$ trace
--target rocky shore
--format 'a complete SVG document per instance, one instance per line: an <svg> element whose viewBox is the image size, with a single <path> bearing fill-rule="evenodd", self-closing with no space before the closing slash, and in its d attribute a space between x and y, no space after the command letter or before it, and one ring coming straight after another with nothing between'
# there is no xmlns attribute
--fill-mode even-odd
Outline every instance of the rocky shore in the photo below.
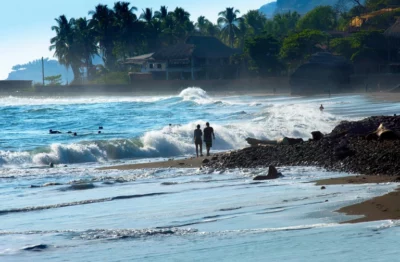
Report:
<svg viewBox="0 0 400 262"><path fill-rule="evenodd" d="M332 132L324 136L320 140L315 139L292 145L279 144L275 145L259 145L232 152L217 154L205 165L212 168L246 168L276 166L317 166L326 168L327 170L340 171L368 175L379 175L400 176L400 116L376 116L357 121L351 122L345 121L336 126ZM376 132L381 125L381 130Z"/></svg>

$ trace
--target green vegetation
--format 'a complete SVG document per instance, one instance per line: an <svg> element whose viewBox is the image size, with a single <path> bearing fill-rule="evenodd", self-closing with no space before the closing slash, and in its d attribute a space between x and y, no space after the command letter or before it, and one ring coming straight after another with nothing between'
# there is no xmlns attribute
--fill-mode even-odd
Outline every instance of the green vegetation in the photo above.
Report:
<svg viewBox="0 0 400 262"><path fill-rule="evenodd" d="M44 80L48 82L47 85L52 86L60 86L62 83L62 76L61 74L59 75L49 76L44 78Z"/></svg>
<svg viewBox="0 0 400 262"><path fill-rule="evenodd" d="M242 15L233 7L228 7L218 13L219 17L216 25L202 15L193 22L189 13L179 6L170 12L165 5L154 11L150 8L139 9L126 2L116 2L112 8L101 4L95 6L93 10L88 12L90 18L69 19L63 15L55 19L56 24L52 28L56 35L50 40L50 49L61 64L72 69L75 77L73 83L81 83L83 72L87 75L87 83L128 83L127 73L121 64L126 58L153 52L163 47L176 44L191 35L212 36L218 38L230 47L242 50L242 55L232 57L231 62L238 64L250 75L263 77L277 75L304 62L314 53L320 51L331 51L354 61L363 56L375 57L385 61L386 43L381 31L391 26L400 15L400 9L380 10L384 8L392 8L400 4L398 0L328 0L324 1L296 0L280 0L275 4L279 12L269 19L257 10L251 10ZM93 58L98 54L104 59L104 67L93 65ZM291 6L298 6L299 14ZM355 22L358 28L353 29ZM314 8L309 10L311 4Z"/></svg>

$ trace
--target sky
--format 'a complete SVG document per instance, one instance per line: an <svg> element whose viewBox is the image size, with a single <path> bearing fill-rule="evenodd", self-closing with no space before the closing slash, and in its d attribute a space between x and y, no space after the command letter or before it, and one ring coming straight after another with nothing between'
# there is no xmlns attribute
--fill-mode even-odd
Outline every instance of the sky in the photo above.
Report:
<svg viewBox="0 0 400 262"><path fill-rule="evenodd" d="M13 65L24 64L42 57L53 58L53 53L49 51L49 40L55 35L51 28L55 23L54 19L64 14L67 18L90 17L87 12L93 9L98 4L106 4L111 8L117 0L16 0L1 0L0 6L1 10L0 21L0 80L6 79ZM211 21L216 22L219 12L224 10L227 7L234 7L239 10L243 14L250 10L257 9L274 0L251 0L247 1L241 0L199 0L195 1L191 0L138 0L132 1L124 0L137 8L139 14L143 8L150 7L155 11L159 9L161 5L166 5L171 11L178 6L183 8L191 14L191 20L195 21L201 14Z"/></svg>

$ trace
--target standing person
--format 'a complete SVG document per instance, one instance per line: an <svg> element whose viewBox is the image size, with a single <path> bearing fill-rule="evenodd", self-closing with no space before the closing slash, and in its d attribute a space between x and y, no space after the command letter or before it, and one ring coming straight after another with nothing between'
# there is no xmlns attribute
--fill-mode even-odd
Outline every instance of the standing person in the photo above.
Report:
<svg viewBox="0 0 400 262"><path fill-rule="evenodd" d="M200 147L200 156L203 156L202 151L202 137L203 133L201 129L200 130L200 125L197 125L197 129L194 130L194 139L196 150L196 154L199 158L198 147Z"/></svg>
<svg viewBox="0 0 400 262"><path fill-rule="evenodd" d="M320 111L323 111L324 109L323 105L321 104L320 108L319 106Z"/></svg>
<svg viewBox="0 0 400 262"><path fill-rule="evenodd" d="M215 136L213 128L211 127L210 126L209 122L206 123L206 128L204 130L204 141L206 145L207 155L208 156L210 156L210 149L212 146L212 137L215 141Z"/></svg>

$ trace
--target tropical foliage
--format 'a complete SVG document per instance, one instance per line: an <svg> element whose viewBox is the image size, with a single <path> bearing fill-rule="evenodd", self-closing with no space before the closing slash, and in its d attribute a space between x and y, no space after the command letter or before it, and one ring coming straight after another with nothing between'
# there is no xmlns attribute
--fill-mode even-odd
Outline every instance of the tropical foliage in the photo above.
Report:
<svg viewBox="0 0 400 262"><path fill-rule="evenodd" d="M156 51L163 47L176 44L191 35L212 36L218 38L230 47L242 50L242 55L234 57L231 62L242 63L242 68L259 76L269 76L302 63L313 53L323 50L331 51L345 56L350 59L354 59L361 54L374 53L383 59L384 41L381 30L393 24L400 13L400 9L382 12L378 17L370 15L365 24L366 28L361 27L361 32L343 38L330 34L335 31L346 31L350 29L351 22L355 17L360 16L398 4L398 0L368 0L364 1L354 0L278 0L276 5L279 12L269 19L256 9L243 14L233 7L228 7L218 13L218 21L214 23L203 16L193 19L189 12L179 6L170 11L167 6L161 6L157 11L150 8L137 9L128 2L118 1L111 7L101 4L96 5L93 10L88 12L89 18L69 18L63 15L55 19L55 24L52 29L56 35L50 40L50 49L61 64L73 71L74 81L79 83L84 74L91 81L104 83L118 75L127 75L121 64L126 58ZM93 58L100 54L104 63L104 67L93 65ZM297 6L301 13L294 12L292 6ZM310 5L315 8L310 10Z"/></svg>

